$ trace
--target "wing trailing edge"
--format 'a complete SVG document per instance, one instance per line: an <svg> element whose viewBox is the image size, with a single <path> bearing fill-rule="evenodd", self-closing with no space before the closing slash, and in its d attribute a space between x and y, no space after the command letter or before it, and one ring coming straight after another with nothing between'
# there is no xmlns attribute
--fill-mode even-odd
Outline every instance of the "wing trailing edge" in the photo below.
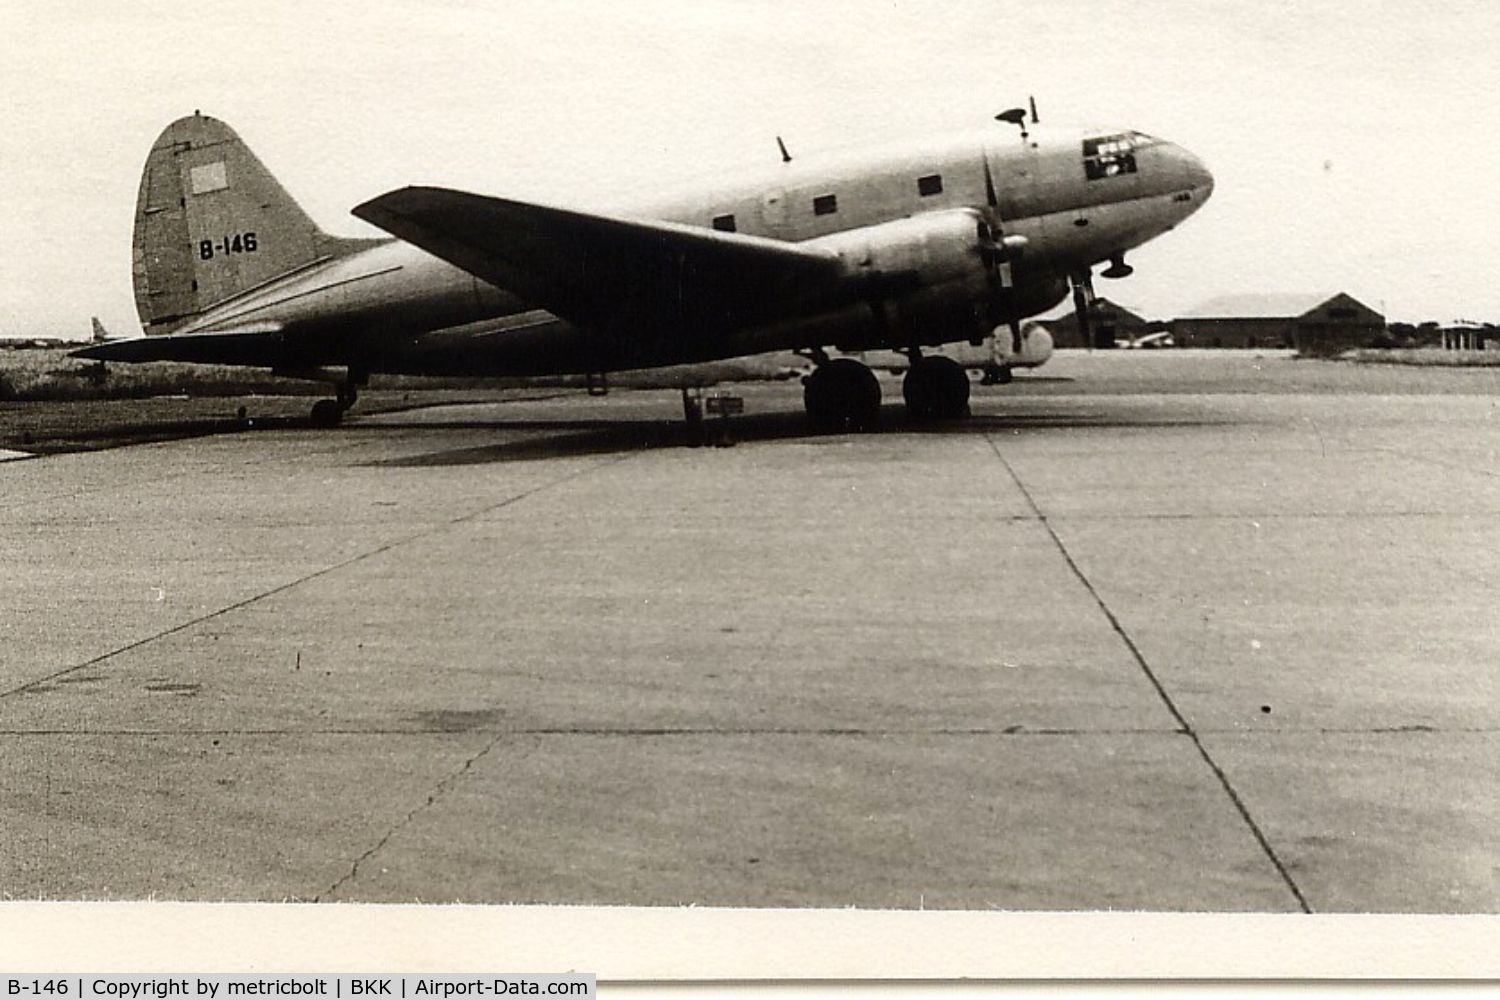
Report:
<svg viewBox="0 0 1500 1000"><path fill-rule="evenodd" d="M356 207L352 214L478 277L574 323L611 333L646 335L668 332L709 332L737 328L805 307L809 301L837 294L844 286L845 267L833 252L780 241L674 223L618 218L434 187L407 187L384 194Z"/></svg>

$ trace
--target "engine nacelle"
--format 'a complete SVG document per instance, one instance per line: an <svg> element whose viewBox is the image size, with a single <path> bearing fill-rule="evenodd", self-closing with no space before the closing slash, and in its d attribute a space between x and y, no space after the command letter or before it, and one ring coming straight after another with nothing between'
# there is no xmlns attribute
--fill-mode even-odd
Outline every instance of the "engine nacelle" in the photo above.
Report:
<svg viewBox="0 0 1500 1000"><path fill-rule="evenodd" d="M990 241L989 229L981 214L971 208L934 212L841 232L809 241L806 245L833 252L843 259L852 277L870 286L877 293L896 294L958 282L975 283L982 291L987 275L985 253Z"/></svg>
<svg viewBox="0 0 1500 1000"><path fill-rule="evenodd" d="M934 212L835 234L809 241L808 245L835 252L844 262L856 294L869 306L868 321L843 347L901 346L981 339L989 332L985 306L994 282L986 257L992 252L989 229L979 212L969 209Z"/></svg>

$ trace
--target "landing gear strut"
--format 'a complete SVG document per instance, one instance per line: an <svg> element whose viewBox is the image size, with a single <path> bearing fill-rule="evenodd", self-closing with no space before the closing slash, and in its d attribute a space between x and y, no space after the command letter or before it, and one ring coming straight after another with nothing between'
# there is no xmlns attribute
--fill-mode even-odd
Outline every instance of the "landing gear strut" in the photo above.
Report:
<svg viewBox="0 0 1500 1000"><path fill-rule="evenodd" d="M820 362L813 373L804 379L804 402L809 422L819 432L872 431L878 428L880 411L881 389L873 372L863 364L848 357Z"/></svg>
<svg viewBox="0 0 1500 1000"><path fill-rule="evenodd" d="M984 367L984 375L981 381L981 385L1009 384L1013 379L1012 369L991 359Z"/></svg>
<svg viewBox="0 0 1500 1000"><path fill-rule="evenodd" d="M368 374L351 369L346 378L335 383L336 395L334 399L323 399L314 404L311 411L311 420L314 425L321 427L333 427L340 423L344 412L353 407L358 400L358 389L368 384Z"/></svg>
<svg viewBox="0 0 1500 1000"><path fill-rule="evenodd" d="M1092 282L1092 268L1069 275L1080 338L1085 346L1090 352L1096 347L1094 331L1092 327L1091 318L1097 301Z"/></svg>
<svg viewBox="0 0 1500 1000"><path fill-rule="evenodd" d="M966 369L956 361L942 356L924 357L913 350L910 366L903 382L903 393L908 415L914 420L949 420L962 418L969 414L970 383Z"/></svg>

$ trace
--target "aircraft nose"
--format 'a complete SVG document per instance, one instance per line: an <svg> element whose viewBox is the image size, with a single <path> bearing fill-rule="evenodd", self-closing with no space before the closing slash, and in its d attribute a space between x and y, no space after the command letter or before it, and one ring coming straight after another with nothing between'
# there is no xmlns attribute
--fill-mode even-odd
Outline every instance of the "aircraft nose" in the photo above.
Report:
<svg viewBox="0 0 1500 1000"><path fill-rule="evenodd" d="M1207 200L1214 190L1214 177L1200 157L1177 145L1174 149L1182 175L1198 197L1199 202Z"/></svg>

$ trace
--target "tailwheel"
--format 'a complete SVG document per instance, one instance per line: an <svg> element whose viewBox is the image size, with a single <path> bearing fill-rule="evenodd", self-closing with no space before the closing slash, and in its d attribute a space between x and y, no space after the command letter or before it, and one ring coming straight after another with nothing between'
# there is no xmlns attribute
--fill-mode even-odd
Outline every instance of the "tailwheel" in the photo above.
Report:
<svg viewBox="0 0 1500 1000"><path fill-rule="evenodd" d="M358 370L352 370L346 380L335 382L335 399L323 399L314 404L311 411L311 420L314 425L322 427L333 427L340 423L345 412L354 406L358 399L358 389L368 384L368 374Z"/></svg>
<svg viewBox="0 0 1500 1000"><path fill-rule="evenodd" d="M809 421L815 430L827 432L872 431L878 428L880 411L881 391L877 378L867 366L850 358L840 358L821 363L805 381L804 402Z"/></svg>
<svg viewBox="0 0 1500 1000"><path fill-rule="evenodd" d="M970 383L966 369L956 361L942 356L914 357L903 383L903 395L909 416L916 420L947 420L963 418L969 414Z"/></svg>

